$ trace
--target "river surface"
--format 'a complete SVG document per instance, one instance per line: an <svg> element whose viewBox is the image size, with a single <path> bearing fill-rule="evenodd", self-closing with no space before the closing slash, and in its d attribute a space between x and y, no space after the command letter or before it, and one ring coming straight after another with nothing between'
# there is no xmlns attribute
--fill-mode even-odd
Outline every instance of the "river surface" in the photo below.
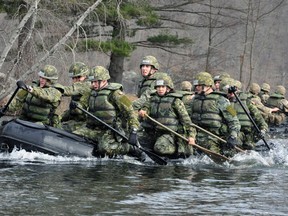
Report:
<svg viewBox="0 0 288 216"><path fill-rule="evenodd" d="M30 153L23 150L13 152L9 154L0 154L0 215L148 215L288 215L288 139L274 139L275 149L262 155L254 151L243 154L238 154L233 158L231 163L216 164L207 157L199 158L191 158L181 161L170 163L166 166L157 165L149 160L143 163L134 160L128 157L122 160L110 159L80 158L75 157L71 158L50 156L40 153Z"/></svg>

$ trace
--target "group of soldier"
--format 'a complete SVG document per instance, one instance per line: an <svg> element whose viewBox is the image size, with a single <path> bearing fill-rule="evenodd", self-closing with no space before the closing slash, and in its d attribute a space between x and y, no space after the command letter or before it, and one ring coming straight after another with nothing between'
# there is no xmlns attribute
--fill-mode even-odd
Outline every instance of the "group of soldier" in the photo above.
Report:
<svg viewBox="0 0 288 216"><path fill-rule="evenodd" d="M183 81L179 90L175 89L171 77L163 72L159 72L159 64L155 56L145 56L140 63L141 79L138 86L137 99L133 101L123 93L123 86L118 83L109 82L110 78L109 72L105 67L97 66L90 68L82 62L73 63L69 69L69 76L72 80L72 85L64 86L58 83L58 71L53 65L46 65L38 74L40 79L19 91L9 107L9 111L21 110L20 119L45 124L63 129L95 141L95 152L100 157L106 156L113 157L117 155L129 155L144 161L144 154L139 148L139 143L144 147L161 156L169 158L189 157L195 153L195 143L211 151L228 156L233 156L238 148L247 149L253 149L257 141L264 138L268 130L268 125L281 125L285 120L288 109L288 102L285 98L285 87L277 86L276 92L270 95L270 85L264 82L262 88L254 82L250 87L249 92L241 91L241 82L231 78L229 74L224 73L214 77L208 72L197 73L192 82ZM58 112L61 99L66 96L71 98L70 108L63 113ZM114 131L107 128L97 118L102 120L123 135L128 134L128 140ZM92 114L96 119L85 113L83 109Z"/></svg>

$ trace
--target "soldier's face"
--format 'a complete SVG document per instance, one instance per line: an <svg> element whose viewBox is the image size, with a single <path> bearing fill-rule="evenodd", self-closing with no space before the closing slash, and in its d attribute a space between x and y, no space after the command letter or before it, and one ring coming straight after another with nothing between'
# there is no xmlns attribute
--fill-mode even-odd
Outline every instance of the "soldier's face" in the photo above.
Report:
<svg viewBox="0 0 288 216"><path fill-rule="evenodd" d="M220 84L221 81L215 81L214 86L215 84L215 89L219 90Z"/></svg>
<svg viewBox="0 0 288 216"><path fill-rule="evenodd" d="M147 77L154 73L156 70L150 65L142 65L141 68L141 74L143 77Z"/></svg>
<svg viewBox="0 0 288 216"><path fill-rule="evenodd" d="M106 86L107 84L107 80L101 80L103 81L98 80L100 81L92 81L91 84L93 89L95 90L99 90Z"/></svg>
<svg viewBox="0 0 288 216"><path fill-rule="evenodd" d="M78 77L73 77L72 80L73 83L78 82L82 82L87 78L84 76L76 76Z"/></svg>
<svg viewBox="0 0 288 216"><path fill-rule="evenodd" d="M168 89L167 86L157 86L156 89L158 95L160 96L164 96L166 93L167 92L169 91L169 87Z"/></svg>
<svg viewBox="0 0 288 216"><path fill-rule="evenodd" d="M42 77L40 77L39 80L39 86L42 88L46 85L47 81L48 80Z"/></svg>

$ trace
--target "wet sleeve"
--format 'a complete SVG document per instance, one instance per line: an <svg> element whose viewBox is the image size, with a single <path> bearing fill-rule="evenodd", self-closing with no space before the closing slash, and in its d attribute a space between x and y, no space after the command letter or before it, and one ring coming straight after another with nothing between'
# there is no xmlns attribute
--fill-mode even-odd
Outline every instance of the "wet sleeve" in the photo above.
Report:
<svg viewBox="0 0 288 216"><path fill-rule="evenodd" d="M112 96L111 101L115 103L122 115L127 121L130 128L134 128L138 129L140 125L136 114L134 111L131 100L120 90L117 90L113 92Z"/></svg>

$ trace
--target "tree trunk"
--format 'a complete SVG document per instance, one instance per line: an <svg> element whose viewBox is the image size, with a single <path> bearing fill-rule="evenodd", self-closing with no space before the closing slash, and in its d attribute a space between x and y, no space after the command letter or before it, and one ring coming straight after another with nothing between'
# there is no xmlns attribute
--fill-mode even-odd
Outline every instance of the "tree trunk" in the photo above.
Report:
<svg viewBox="0 0 288 216"><path fill-rule="evenodd" d="M124 70L124 57L122 56L120 56L114 53L111 53L110 60L109 70L111 78L111 80L109 81L113 82L122 83L123 74Z"/></svg>

